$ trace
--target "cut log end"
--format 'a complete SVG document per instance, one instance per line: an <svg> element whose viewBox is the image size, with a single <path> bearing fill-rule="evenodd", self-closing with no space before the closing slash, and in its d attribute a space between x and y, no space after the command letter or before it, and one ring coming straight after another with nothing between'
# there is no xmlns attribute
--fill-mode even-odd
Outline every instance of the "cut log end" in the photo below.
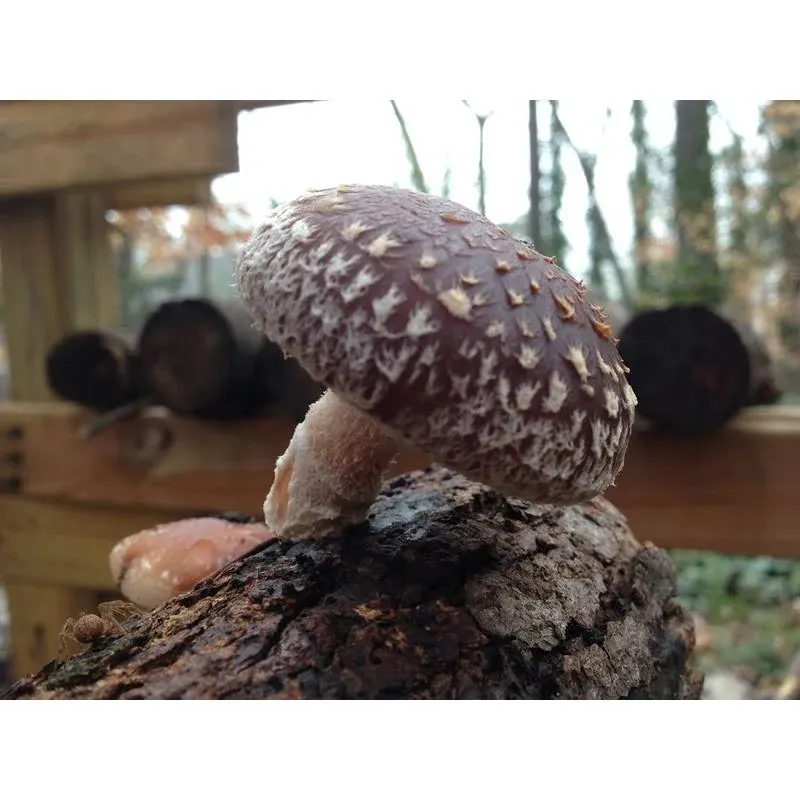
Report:
<svg viewBox="0 0 800 800"><path fill-rule="evenodd" d="M92 331L79 331L66 336L52 347L47 355L45 367L48 385L55 394L65 400L102 412L109 411L132 401L137 397L136 374L136 358L130 345L125 339L110 332Z"/></svg>
<svg viewBox="0 0 800 800"><path fill-rule="evenodd" d="M668 432L693 435L709 433L720 428L749 403L752 391L753 367L750 350L735 327L710 309L695 304L643 312L634 317L620 333L619 351L630 370L629 380L638 398L637 412L658 428Z"/></svg>
<svg viewBox="0 0 800 800"><path fill-rule="evenodd" d="M675 568L663 550L636 542L619 512L604 500L561 509L544 508L506 497L445 470L435 468L396 479L385 487L365 523L326 540L296 542L274 540L257 548L181 596L126 624L124 632L92 643L85 652L15 683L6 698L173 698L490 699L581 698L697 699L703 678L687 664L694 645L692 618L675 599Z"/></svg>
<svg viewBox="0 0 800 800"><path fill-rule="evenodd" d="M157 403L180 415L223 418L243 414L250 405L254 360L261 340L251 331L248 318L235 318L225 306L200 298L192 298L164 302L148 317L141 332L138 345L143 385L147 393Z"/></svg>

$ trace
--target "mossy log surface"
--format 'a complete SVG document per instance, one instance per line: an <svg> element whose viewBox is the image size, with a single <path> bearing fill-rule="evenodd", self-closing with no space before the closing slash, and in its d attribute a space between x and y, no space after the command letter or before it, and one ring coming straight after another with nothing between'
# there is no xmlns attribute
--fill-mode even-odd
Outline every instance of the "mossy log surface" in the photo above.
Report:
<svg viewBox="0 0 800 800"><path fill-rule="evenodd" d="M331 539L301 542L273 541L259 547L179 597L146 614L126 620L123 631L95 641L87 650L15 683L3 696L7 699L27 698L462 699L610 698L697 699L703 678L686 663L695 644L691 617L675 599L676 579L672 562L663 550L636 541L621 514L605 500L557 510L513 500L438 467L400 477L386 485L366 522Z"/></svg>

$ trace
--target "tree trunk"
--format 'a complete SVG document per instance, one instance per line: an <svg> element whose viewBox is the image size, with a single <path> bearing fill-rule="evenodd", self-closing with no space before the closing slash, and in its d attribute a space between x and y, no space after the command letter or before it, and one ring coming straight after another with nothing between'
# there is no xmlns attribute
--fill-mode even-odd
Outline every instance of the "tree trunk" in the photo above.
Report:
<svg viewBox="0 0 800 800"><path fill-rule="evenodd" d="M541 168L540 147L538 127L538 113L536 100L529 100L529 140L530 164L529 206L527 232L529 238L537 248L541 248Z"/></svg>
<svg viewBox="0 0 800 800"><path fill-rule="evenodd" d="M652 281L649 248L651 239L650 224L652 205L653 188L650 173L650 164L651 160L646 123L646 110L644 102L640 100L633 100L631 109L632 125L631 137L636 150L635 166L629 181L634 223L634 259L636 270L637 286L640 293L646 294L652 292Z"/></svg>
<svg viewBox="0 0 800 800"><path fill-rule="evenodd" d="M55 394L65 400L102 412L117 408L135 399L139 394L137 382L137 360L130 339L115 333L99 331L81 331L67 335L54 345L47 354L45 367L48 385Z"/></svg>
<svg viewBox="0 0 800 800"><path fill-rule="evenodd" d="M211 419L239 418L258 413L265 404L258 372L258 364L265 337L255 329L251 318L240 303L215 301L206 297L163 302L147 319L140 335L138 346L143 389L153 402L164 406L179 415Z"/></svg>
<svg viewBox="0 0 800 800"><path fill-rule="evenodd" d="M676 102L676 126L674 179L675 183L675 210L678 239L678 273L675 277L673 292L677 294L673 299L715 305L722 300L724 294L717 256L715 202L713 178L713 159L709 149L709 100L681 100Z"/></svg>
<svg viewBox="0 0 800 800"><path fill-rule="evenodd" d="M779 287L780 322L779 327L782 342L793 361L800 359L800 101L774 101L765 109L764 118L771 135L771 149L768 163L773 201L777 215L779 248L783 266Z"/></svg>
<svg viewBox="0 0 800 800"><path fill-rule="evenodd" d="M643 312L633 317L620 332L619 352L630 370L629 380L638 398L637 413L660 429L674 433L697 435L709 433L721 427L743 408L749 404L775 402L780 395L772 375L772 366L766 351L753 333L733 324L705 306L687 305Z"/></svg>
<svg viewBox="0 0 800 800"><path fill-rule="evenodd" d="M367 522L337 537L301 542L273 540L259 547L183 595L125 623L125 633L99 638L83 653L15 683L5 698L171 698L488 699L567 698L697 699L703 678L686 664L695 643L691 615L675 600L676 578L672 561L658 547L637 544L619 512L605 500L561 509L546 508L511 499L447 471L435 468L398 478L384 488Z"/></svg>

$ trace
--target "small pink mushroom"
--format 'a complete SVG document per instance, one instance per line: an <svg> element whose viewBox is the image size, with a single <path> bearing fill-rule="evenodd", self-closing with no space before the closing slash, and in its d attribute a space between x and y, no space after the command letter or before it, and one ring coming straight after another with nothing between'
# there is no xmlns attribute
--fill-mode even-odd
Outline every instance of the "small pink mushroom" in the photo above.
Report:
<svg viewBox="0 0 800 800"><path fill-rule="evenodd" d="M150 609L190 589L200 582L260 544L273 538L273 534L260 522L235 522L215 517L203 517L176 521L138 532L120 541L111 551L109 561L112 574L122 594L132 602L146 609Z"/></svg>

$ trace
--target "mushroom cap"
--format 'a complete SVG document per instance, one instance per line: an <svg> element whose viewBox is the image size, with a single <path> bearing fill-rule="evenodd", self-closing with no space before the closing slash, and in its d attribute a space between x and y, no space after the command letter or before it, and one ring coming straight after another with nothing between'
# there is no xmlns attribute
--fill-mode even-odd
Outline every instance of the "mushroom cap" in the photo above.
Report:
<svg viewBox="0 0 800 800"><path fill-rule="evenodd" d="M317 380L391 430L400 441L423 450L440 463L472 479L534 501L553 504L580 502L606 491L622 468L637 403L603 310L585 299L586 287L527 243L515 239L483 216L449 200L400 188L352 185L310 192L280 207L255 232L238 259L236 273L238 291L261 330L301 364Z"/></svg>
<svg viewBox="0 0 800 800"><path fill-rule="evenodd" d="M118 542L110 553L109 564L113 577L125 597L143 608L153 608L187 590L273 536L262 523L240 523L214 517L199 517L171 522L135 533Z"/></svg>

